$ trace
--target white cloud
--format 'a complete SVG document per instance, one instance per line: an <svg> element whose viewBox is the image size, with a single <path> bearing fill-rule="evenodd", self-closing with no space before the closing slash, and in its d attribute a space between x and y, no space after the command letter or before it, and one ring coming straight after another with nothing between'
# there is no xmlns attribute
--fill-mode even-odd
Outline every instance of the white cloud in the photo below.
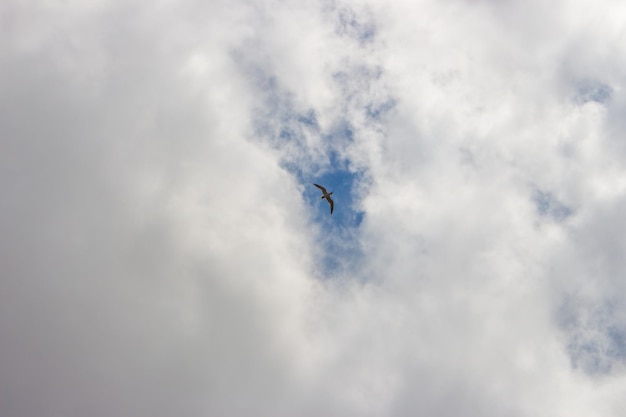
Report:
<svg viewBox="0 0 626 417"><path fill-rule="evenodd" d="M409 2L198 2L188 0L177 2L100 2L87 6L73 2L11 2L0 9L0 148L0 415L79 415L285 415L410 415L619 416L625 404L626 321L623 213L626 172L622 140L626 64L621 26L626 10L617 0L590 7L583 1L537 2L435 1ZM333 217L318 217L309 188L321 175L346 181L347 192ZM342 266L331 273L324 268L327 255Z"/></svg>

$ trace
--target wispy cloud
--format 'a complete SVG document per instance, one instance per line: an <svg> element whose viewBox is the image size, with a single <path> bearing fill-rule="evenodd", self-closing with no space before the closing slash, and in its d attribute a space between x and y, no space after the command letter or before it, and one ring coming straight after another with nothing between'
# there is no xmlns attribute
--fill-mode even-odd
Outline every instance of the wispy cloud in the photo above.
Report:
<svg viewBox="0 0 626 417"><path fill-rule="evenodd" d="M354 416L413 415L619 416L626 407L626 308L624 212L626 185L625 109L626 55L623 45L624 7L620 1L605 0L591 8L583 1L398 1L240 2L183 0L146 5L140 2L9 2L0 7L0 297L0 412L1 416L86 415ZM333 189L336 205L332 217L313 181Z"/></svg>

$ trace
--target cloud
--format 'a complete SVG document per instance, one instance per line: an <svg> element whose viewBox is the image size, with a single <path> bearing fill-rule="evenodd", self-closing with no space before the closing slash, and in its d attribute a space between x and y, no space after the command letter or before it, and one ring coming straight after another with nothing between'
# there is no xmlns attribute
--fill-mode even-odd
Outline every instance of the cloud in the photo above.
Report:
<svg viewBox="0 0 626 417"><path fill-rule="evenodd" d="M561 1L556 4L481 1L411 2L201 2L188 0L145 5L140 2L57 3L53 2L8 3L0 12L2 56L0 62L0 375L0 415L80 415L164 416L169 415L335 415L618 416L624 408L626 316L622 228L625 184L623 120L626 61L619 37L625 9L613 0L588 10L584 2ZM336 193L336 213L330 217L311 183L321 181Z"/></svg>

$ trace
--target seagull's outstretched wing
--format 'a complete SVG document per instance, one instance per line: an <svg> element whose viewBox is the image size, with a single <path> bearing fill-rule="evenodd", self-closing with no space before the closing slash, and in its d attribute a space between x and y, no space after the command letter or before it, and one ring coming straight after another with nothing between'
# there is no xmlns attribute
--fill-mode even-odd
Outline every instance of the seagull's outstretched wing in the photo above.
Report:
<svg viewBox="0 0 626 417"><path fill-rule="evenodd" d="M314 183L313 185L322 190L325 195L327 193L326 189L322 186Z"/></svg>
<svg viewBox="0 0 626 417"><path fill-rule="evenodd" d="M331 215L332 215L334 208L334 203L330 196L326 197L326 198L330 205L330 211Z"/></svg>

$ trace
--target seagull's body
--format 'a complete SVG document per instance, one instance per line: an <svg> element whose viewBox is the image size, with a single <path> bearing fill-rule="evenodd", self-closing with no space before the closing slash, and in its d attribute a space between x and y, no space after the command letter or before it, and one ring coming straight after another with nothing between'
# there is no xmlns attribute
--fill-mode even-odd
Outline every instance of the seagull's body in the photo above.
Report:
<svg viewBox="0 0 626 417"><path fill-rule="evenodd" d="M331 197L333 193L333 192L328 193L326 189L322 186L317 184L312 184L314 185L322 191L323 195L320 199L325 199L329 202L330 206L330 211L331 215L332 215L334 208L334 203Z"/></svg>

